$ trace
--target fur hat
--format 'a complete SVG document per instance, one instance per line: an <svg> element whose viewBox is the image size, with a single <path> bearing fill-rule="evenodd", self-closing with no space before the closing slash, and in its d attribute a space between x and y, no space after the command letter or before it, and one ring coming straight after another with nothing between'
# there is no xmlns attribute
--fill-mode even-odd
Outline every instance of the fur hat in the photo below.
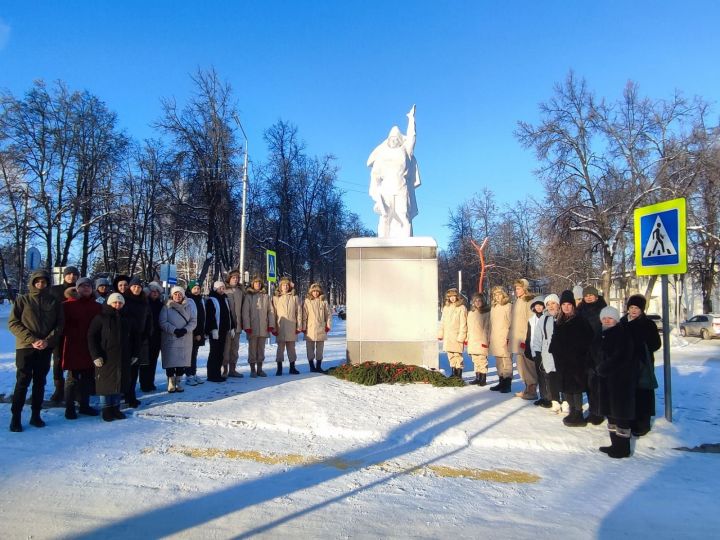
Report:
<svg viewBox="0 0 720 540"><path fill-rule="evenodd" d="M225 286L225 282L221 280L218 280L213 283L213 291L217 291L218 290L222 287L224 288Z"/></svg>
<svg viewBox="0 0 720 540"><path fill-rule="evenodd" d="M155 281L148 283L148 287L149 291L155 291L161 294L163 293L163 288L161 284Z"/></svg>
<svg viewBox="0 0 720 540"><path fill-rule="evenodd" d="M291 290L292 288L293 290L294 286L290 277L284 276L280 278L278 282L278 289L283 282L287 282L289 285Z"/></svg>
<svg viewBox="0 0 720 540"><path fill-rule="evenodd" d="M530 305L530 309L532 310L535 306L535 305L540 304L544 307L545 303L543 297L541 296L536 296L532 301Z"/></svg>
<svg viewBox="0 0 720 540"><path fill-rule="evenodd" d="M559 305L560 303L560 299L557 294L552 293L552 294L547 295L544 300L544 304L547 306L548 303L553 302Z"/></svg>
<svg viewBox="0 0 720 540"><path fill-rule="evenodd" d="M605 306L600 312L599 317L602 321L603 318L611 318L617 321L621 320L620 319L619 311L615 308L611 306Z"/></svg>
<svg viewBox="0 0 720 540"><path fill-rule="evenodd" d="M572 290L566 290L561 293L560 298L560 304L569 303L575 305L575 297Z"/></svg>
<svg viewBox="0 0 720 540"><path fill-rule="evenodd" d="M227 274L227 281L229 282L231 277L235 276L239 276L237 277L240 278L240 271L236 269L232 270Z"/></svg>
<svg viewBox="0 0 720 540"><path fill-rule="evenodd" d="M76 288L84 284L89 284L92 288L93 286L93 282L90 278L84 277L80 277L77 281L75 285Z"/></svg>
<svg viewBox="0 0 720 540"><path fill-rule="evenodd" d="M646 307L647 302L645 297L639 293L634 295L630 296L627 302L627 309L631 306L637 306L640 310L644 312Z"/></svg>
<svg viewBox="0 0 720 540"><path fill-rule="evenodd" d="M582 300L583 296L583 287L579 285L573 286L572 293L575 300Z"/></svg>
<svg viewBox="0 0 720 540"><path fill-rule="evenodd" d="M183 298L185 297L185 292L183 288L179 286L173 286L170 291L171 297L174 293L179 292L182 294Z"/></svg>
<svg viewBox="0 0 720 540"><path fill-rule="evenodd" d="M456 288L451 288L446 291L445 296L446 299L453 295L459 298L461 296Z"/></svg>
<svg viewBox="0 0 720 540"><path fill-rule="evenodd" d="M63 276L66 276L71 274L80 275L80 273L76 266L68 266L66 267L65 267L63 272Z"/></svg>
<svg viewBox="0 0 720 540"><path fill-rule="evenodd" d="M125 303L125 299L123 295L119 293L113 293L108 297L107 302L108 306L109 305L115 302L119 302L124 305Z"/></svg>
<svg viewBox="0 0 720 540"><path fill-rule="evenodd" d="M496 304L503 305L509 303L510 299L508 295L506 290L501 286L496 286L491 289L491 299L492 305L498 305ZM495 301L496 294L500 294L501 298L499 302Z"/></svg>
<svg viewBox="0 0 720 540"><path fill-rule="evenodd" d="M79 293L78 293L76 288L74 287L69 287L64 290L64 297L67 299L75 299L79 298Z"/></svg>
<svg viewBox="0 0 720 540"><path fill-rule="evenodd" d="M118 289L118 284L123 281L127 282L129 285L129 283L131 279L130 277L124 274L119 274L114 278L113 283L113 289L117 291Z"/></svg>
<svg viewBox="0 0 720 540"><path fill-rule="evenodd" d="M592 286L587 286L583 288L583 292L582 293L583 297L589 295L595 295L593 296L599 297L599 293L596 287Z"/></svg>
<svg viewBox="0 0 720 540"><path fill-rule="evenodd" d="M98 278L95 282L95 287L96 289L102 286L108 287L112 286L110 280L104 277L100 277L102 278Z"/></svg>
<svg viewBox="0 0 720 540"><path fill-rule="evenodd" d="M521 286L526 293L529 291L529 282L526 278L521 278L514 281L513 284L514 287L519 286Z"/></svg>
<svg viewBox="0 0 720 540"><path fill-rule="evenodd" d="M323 294L323 290L320 284L316 282L316 283L311 284L311 285L308 291L308 294L312 294L311 293L316 290L322 295Z"/></svg>

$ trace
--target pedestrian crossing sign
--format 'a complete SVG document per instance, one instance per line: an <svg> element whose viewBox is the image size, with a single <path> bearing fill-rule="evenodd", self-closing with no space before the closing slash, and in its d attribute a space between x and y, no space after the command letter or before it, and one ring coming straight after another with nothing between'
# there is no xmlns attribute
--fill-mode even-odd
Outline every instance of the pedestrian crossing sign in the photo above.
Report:
<svg viewBox="0 0 720 540"><path fill-rule="evenodd" d="M636 274L643 275L682 274L687 272L686 229L686 200L682 198L675 199L639 208L634 211L634 225Z"/></svg>
<svg viewBox="0 0 720 540"><path fill-rule="evenodd" d="M267 280L269 283L273 283L277 282L276 252L272 250L266 250L266 258L267 276Z"/></svg>

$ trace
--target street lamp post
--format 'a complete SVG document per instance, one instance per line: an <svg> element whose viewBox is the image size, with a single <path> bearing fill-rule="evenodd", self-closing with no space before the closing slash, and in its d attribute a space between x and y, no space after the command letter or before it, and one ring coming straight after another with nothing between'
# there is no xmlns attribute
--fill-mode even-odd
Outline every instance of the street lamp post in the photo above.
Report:
<svg viewBox="0 0 720 540"><path fill-rule="evenodd" d="M242 197L241 226L239 262L240 279L244 281L245 271L245 244L246 222L246 206L248 179L247 170L248 172L248 139L237 114L233 112L233 117L241 131L245 140L245 151L243 177Z"/></svg>

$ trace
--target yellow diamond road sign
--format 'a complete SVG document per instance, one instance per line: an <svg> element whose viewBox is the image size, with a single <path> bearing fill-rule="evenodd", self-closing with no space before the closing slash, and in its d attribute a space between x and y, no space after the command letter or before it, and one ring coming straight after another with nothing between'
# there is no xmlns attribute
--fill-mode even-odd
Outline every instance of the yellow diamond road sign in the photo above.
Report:
<svg viewBox="0 0 720 540"><path fill-rule="evenodd" d="M682 274L687 272L686 203L684 197L639 208L634 211L634 226L636 274L643 275Z"/></svg>

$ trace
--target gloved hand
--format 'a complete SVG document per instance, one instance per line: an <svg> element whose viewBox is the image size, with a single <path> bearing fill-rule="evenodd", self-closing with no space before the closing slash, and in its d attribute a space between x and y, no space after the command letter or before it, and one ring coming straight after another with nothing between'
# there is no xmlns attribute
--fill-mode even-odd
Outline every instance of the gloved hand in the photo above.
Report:
<svg viewBox="0 0 720 540"><path fill-rule="evenodd" d="M252 329L247 328L244 330L248 336L252 334Z"/></svg>
<svg viewBox="0 0 720 540"><path fill-rule="evenodd" d="M268 326L267 329L268 332L271 333L272 333L274 329L273 328L272 326Z"/></svg>
<svg viewBox="0 0 720 540"><path fill-rule="evenodd" d="M102 358L98 358L93 361L93 362L96 367L100 368L104 365L104 361Z"/></svg>
<svg viewBox="0 0 720 540"><path fill-rule="evenodd" d="M131 360L131 365L135 365L138 361L138 357L132 357Z"/></svg>
<svg viewBox="0 0 720 540"><path fill-rule="evenodd" d="M296 335L300 334L303 331L301 330L296 329L295 332Z"/></svg>
<svg viewBox="0 0 720 540"><path fill-rule="evenodd" d="M278 332L275 330L274 330L271 332L273 336L278 336Z"/></svg>
<svg viewBox="0 0 720 540"><path fill-rule="evenodd" d="M307 330L306 329L302 329L301 332L306 334L307 332Z"/></svg>
<svg viewBox="0 0 720 540"><path fill-rule="evenodd" d="M325 326L325 331L327 334L330 330L330 327L329 326Z"/></svg>
<svg viewBox="0 0 720 540"><path fill-rule="evenodd" d="M186 336L187 330L184 328L179 328L181 329L176 329L175 328L174 333L177 338L182 338L185 334Z"/></svg>
<svg viewBox="0 0 720 540"><path fill-rule="evenodd" d="M219 339L219 331L216 329L215 329L211 331L211 338L215 340Z"/></svg>
<svg viewBox="0 0 720 540"><path fill-rule="evenodd" d="M228 334L231 339L235 337L235 330L231 328L228 333Z"/></svg>
<svg viewBox="0 0 720 540"><path fill-rule="evenodd" d="M467 346L468 342L466 341L463 342L464 346Z"/></svg>

